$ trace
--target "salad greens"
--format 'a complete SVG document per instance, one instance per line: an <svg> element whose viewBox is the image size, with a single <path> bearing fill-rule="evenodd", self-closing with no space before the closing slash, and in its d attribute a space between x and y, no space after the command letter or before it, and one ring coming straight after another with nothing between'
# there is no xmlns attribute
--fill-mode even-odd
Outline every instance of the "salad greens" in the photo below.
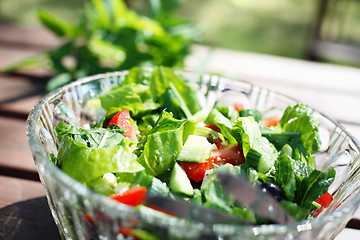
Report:
<svg viewBox="0 0 360 240"><path fill-rule="evenodd" d="M202 109L195 87L178 76L169 68L160 66L151 68L133 68L122 83L98 98L102 106L107 112L102 121L88 129L59 122L56 131L59 142L59 154L51 158L65 173L97 192L121 201L121 194L135 186L141 186L154 193L165 196L182 198L187 201L213 208L238 216L254 224L261 224L269 222L256 215L253 211L236 202L233 196L226 192L217 178L217 172L222 171L245 178L254 185L261 186L272 184L278 188L280 204L297 220L309 219L318 204L313 203L326 192L336 176L334 168L324 172L315 169L314 153L318 151L321 142L318 131L319 125L309 109L301 103L287 107L276 127L268 127L264 125L261 112L255 109L234 110L232 106L220 106L216 104L208 111ZM136 136L126 135L127 130L136 132ZM118 118L117 112L125 113ZM144 206L138 208L141 212Z"/></svg>

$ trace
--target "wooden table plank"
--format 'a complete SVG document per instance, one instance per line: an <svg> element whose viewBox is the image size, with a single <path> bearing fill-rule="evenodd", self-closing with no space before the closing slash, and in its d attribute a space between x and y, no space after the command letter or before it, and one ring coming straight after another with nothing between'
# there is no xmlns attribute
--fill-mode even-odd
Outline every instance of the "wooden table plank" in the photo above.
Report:
<svg viewBox="0 0 360 240"><path fill-rule="evenodd" d="M10 175L22 178L37 180L38 176L30 148L27 142L25 126L25 121L17 119L5 117L0 117L0 175Z"/></svg>
<svg viewBox="0 0 360 240"><path fill-rule="evenodd" d="M0 176L0 239L14 240L25 239L30 240L45 239L60 239L60 236L53 220L46 200L44 191L41 183L27 180L20 180L15 178Z"/></svg>
<svg viewBox="0 0 360 240"><path fill-rule="evenodd" d="M14 47L19 48L19 46L23 48L40 50L49 49L53 48L59 45L60 41L56 36L49 31L43 28L31 28L15 27L11 25L0 24L0 45L9 47Z"/></svg>
<svg viewBox="0 0 360 240"><path fill-rule="evenodd" d="M4 75L0 74L0 115L6 115L6 113L11 113L20 115L25 120L29 113L33 108L41 99L45 91L45 81L32 80L28 78L24 77L19 77Z"/></svg>
<svg viewBox="0 0 360 240"><path fill-rule="evenodd" d="M47 30L43 28L23 28L0 24L0 71L6 67L10 65L26 59L32 57L36 56L44 52L55 48L61 44L61 40L53 35L52 33ZM47 70L39 68L40 69L25 69L20 71L22 72L29 73L35 76L40 75L48 75L49 73Z"/></svg>

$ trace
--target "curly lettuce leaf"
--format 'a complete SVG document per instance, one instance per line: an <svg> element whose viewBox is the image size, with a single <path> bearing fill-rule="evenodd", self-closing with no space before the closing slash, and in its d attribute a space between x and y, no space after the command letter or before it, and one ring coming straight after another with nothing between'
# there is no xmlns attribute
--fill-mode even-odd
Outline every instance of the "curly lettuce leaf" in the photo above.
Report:
<svg viewBox="0 0 360 240"><path fill-rule="evenodd" d="M94 128L90 130L86 130L86 129L67 124L65 124L63 120L55 128L57 137L60 143L65 136L69 136L75 140L76 142L81 143L85 145L90 148L111 148L116 146L120 144L123 139L124 130L120 128L116 125L111 125L108 129L102 128Z"/></svg>
<svg viewBox="0 0 360 240"><path fill-rule="evenodd" d="M126 138L122 138L122 141L117 146L109 148L91 148L82 143L78 142L70 136L65 136L62 140L59 147L58 160L59 160L61 169L70 176L82 183L85 183L101 176L109 172L113 173L122 172L137 172L145 169L136 160L136 159L132 153L130 147L128 146Z"/></svg>
<svg viewBox="0 0 360 240"><path fill-rule="evenodd" d="M63 171L80 182L85 183L100 177L107 173L130 172L137 172L145 169L136 160L132 152L131 147L134 143L123 136L124 130L120 129L118 126L114 125L106 129L102 128L96 128L89 130L60 122L56 129L56 133L60 142L59 147L59 152L57 158L58 164Z"/></svg>

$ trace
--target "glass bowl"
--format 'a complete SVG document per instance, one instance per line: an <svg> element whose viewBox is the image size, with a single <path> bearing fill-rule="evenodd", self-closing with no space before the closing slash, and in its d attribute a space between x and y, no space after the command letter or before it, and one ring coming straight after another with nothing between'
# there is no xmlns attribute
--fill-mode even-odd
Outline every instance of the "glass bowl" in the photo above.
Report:
<svg viewBox="0 0 360 240"><path fill-rule="evenodd" d="M61 120L81 126L98 122L106 112L101 108L87 108L88 101L107 92L114 86L122 82L128 72L124 71L97 75L84 78L63 87L45 96L31 112L26 123L27 136L41 181L45 189L48 202L55 222L63 239L127 239L121 234L130 229L136 229L139 234L146 237L146 233L156 234L161 239L333 239L344 227L350 219L360 203L360 166L359 155L360 143L353 137L339 124L325 115L313 109L314 114L319 121L324 136L322 147L316 155L316 164L318 169L326 170L332 167L336 169L336 178L329 190L334 199L330 206L317 218L293 224L283 225L276 224L255 226L243 226L224 224L215 224L209 225L189 220L172 217L158 217L144 212L140 213L131 207L118 203L92 191L64 173L48 159L48 155L52 153L57 155L58 142L55 135L54 128ZM283 110L289 105L293 105L298 102L294 99L235 79L231 79L209 74L202 74L181 71L176 72L198 89L205 107L211 107L218 98L231 99L237 98L244 100L253 107L265 113L277 109Z"/></svg>

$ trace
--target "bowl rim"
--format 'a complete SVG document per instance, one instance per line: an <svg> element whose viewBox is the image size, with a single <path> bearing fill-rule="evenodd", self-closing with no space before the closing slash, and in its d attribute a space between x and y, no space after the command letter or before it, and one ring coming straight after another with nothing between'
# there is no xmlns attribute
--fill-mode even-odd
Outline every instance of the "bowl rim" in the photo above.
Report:
<svg viewBox="0 0 360 240"><path fill-rule="evenodd" d="M64 184L68 186L72 189L76 189L77 193L96 202L103 203L103 206L135 214L140 214L134 208L111 200L103 195L92 191L84 185L70 177L48 159L48 156L41 150L42 144L36 138L34 125L38 121L42 110L50 100L59 94L63 93L67 89L93 81L105 79L111 77L124 77L130 72L127 70L123 71L117 71L97 74L84 77L65 85L46 94L34 107L29 114L26 121L26 134L36 165L38 173L46 168L48 168L62 179ZM360 193L358 193L345 206L330 213L325 214L313 219L306 220L289 224L280 224L257 225L251 226L233 225L223 224L227 226L232 226L241 231L248 230L252 232L256 228L263 232L273 233L283 231L285 226L287 231L291 230L295 231L308 230L308 225L315 226L331 221L335 218L340 217L344 214L347 214L356 210L360 204ZM261 90L265 90L295 102L302 102L297 99L276 91L268 89L259 85L255 85L247 81L234 77L223 76L218 74L208 73L201 73L185 70L176 70L175 73L180 74L188 74L197 76L218 77L224 82L235 82L247 85L249 89L256 87ZM308 105L304 104L310 109L316 112L328 120L338 128L352 141L358 152L360 152L360 144L359 140L346 130L338 121ZM42 183L45 189L48 200L49 201L48 191L45 183L40 174L39 175Z"/></svg>

